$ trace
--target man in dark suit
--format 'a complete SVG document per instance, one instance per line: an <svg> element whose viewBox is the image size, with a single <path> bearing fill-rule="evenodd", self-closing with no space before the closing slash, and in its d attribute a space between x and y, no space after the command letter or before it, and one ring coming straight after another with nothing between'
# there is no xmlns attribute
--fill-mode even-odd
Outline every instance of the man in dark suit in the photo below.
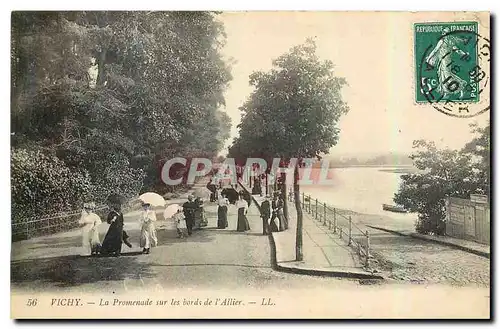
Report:
<svg viewBox="0 0 500 329"><path fill-rule="evenodd" d="M216 198L216 192L217 188L214 182L213 178L211 178L209 182L206 186L209 191L211 192L210 197L210 202L214 202L217 201Z"/></svg>
<svg viewBox="0 0 500 329"><path fill-rule="evenodd" d="M195 202L193 197L194 196L190 195L188 197L188 201L183 204L183 210L185 218L187 230L189 236L192 235L192 232L195 221L195 213L199 206L197 202Z"/></svg>
<svg viewBox="0 0 500 329"><path fill-rule="evenodd" d="M269 195L266 195L265 199L262 203L260 208L262 221L263 223L263 235L265 235L269 233L269 229L268 222L271 215L271 206L269 200L270 199Z"/></svg>

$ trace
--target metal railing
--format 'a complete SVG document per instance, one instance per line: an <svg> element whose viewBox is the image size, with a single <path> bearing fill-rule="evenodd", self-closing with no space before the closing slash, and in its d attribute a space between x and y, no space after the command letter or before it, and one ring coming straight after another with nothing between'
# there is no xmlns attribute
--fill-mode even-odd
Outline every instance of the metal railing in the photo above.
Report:
<svg viewBox="0 0 500 329"><path fill-rule="evenodd" d="M304 211L311 215L313 219L321 223L334 234L338 234L340 238L346 241L347 245L355 249L358 255L363 262L366 268L370 268L370 234L368 230L364 231L355 224L352 220L352 215L347 215L342 210L329 206L325 202L321 202L317 199L313 199L310 195L301 194L301 206Z"/></svg>
<svg viewBox="0 0 500 329"><path fill-rule="evenodd" d="M32 217L20 222L12 222L11 227L12 242L26 240L35 237L57 233L71 230L79 227L78 221L81 215L81 209L65 212L61 212L39 217ZM100 205L93 211L102 218L105 218L108 207L104 205ZM134 203L127 202L122 208L123 212L130 210L133 204Z"/></svg>

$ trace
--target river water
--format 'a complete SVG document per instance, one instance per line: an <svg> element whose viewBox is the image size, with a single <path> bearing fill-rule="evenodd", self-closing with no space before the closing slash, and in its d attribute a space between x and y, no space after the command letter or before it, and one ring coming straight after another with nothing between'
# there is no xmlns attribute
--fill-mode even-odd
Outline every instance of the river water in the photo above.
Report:
<svg viewBox="0 0 500 329"><path fill-rule="evenodd" d="M319 200L337 208L346 209L365 214L383 215L388 217L404 219L416 218L416 214L412 214L396 213L382 210L382 203L395 204L393 201L394 193L398 191L399 186L401 182L401 173L386 172L381 170L395 169L397 168L379 167L351 167L330 169L331 183L327 185L301 185L301 192L304 192Z"/></svg>

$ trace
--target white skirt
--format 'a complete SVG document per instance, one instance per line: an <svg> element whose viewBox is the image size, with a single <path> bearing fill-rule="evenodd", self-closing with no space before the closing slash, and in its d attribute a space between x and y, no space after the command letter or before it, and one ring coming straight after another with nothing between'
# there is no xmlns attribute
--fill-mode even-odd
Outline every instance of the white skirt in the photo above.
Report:
<svg viewBox="0 0 500 329"><path fill-rule="evenodd" d="M183 219L184 220L179 220L177 223L177 229L187 229L186 221Z"/></svg>

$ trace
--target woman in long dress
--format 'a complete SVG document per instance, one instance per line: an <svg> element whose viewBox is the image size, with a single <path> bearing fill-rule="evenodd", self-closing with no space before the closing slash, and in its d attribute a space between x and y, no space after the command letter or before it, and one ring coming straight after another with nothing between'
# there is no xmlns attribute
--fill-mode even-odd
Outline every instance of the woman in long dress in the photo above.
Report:
<svg viewBox="0 0 500 329"><path fill-rule="evenodd" d="M100 253L104 255L109 255L120 256L123 238L123 232L124 220L120 204L115 204L111 206L112 209L107 218L107 222L110 226L105 237L100 250Z"/></svg>
<svg viewBox="0 0 500 329"><path fill-rule="evenodd" d="M278 196L277 207L277 216L279 220L279 227L280 231L282 231L288 229L288 222L285 216L284 215L283 209L284 205L284 201L281 195Z"/></svg>
<svg viewBox="0 0 500 329"><path fill-rule="evenodd" d="M218 203L218 209L217 214L218 212L218 217L217 228L220 229L224 229L228 227L228 223L227 216L229 201L226 197L222 196L219 196Z"/></svg>
<svg viewBox="0 0 500 329"><path fill-rule="evenodd" d="M270 221L269 227L271 232L276 232L281 231L276 223L277 218L279 222L278 209L278 199L276 194L275 194L272 201L272 207L271 205L272 211L272 215Z"/></svg>
<svg viewBox="0 0 500 329"><path fill-rule="evenodd" d="M83 226L82 231L82 243L83 251L82 255L87 256L97 254L98 250L100 246L100 242L98 230L98 226L102 223L98 215L93 212L93 208L94 208L92 204L85 204L82 212L81 217L78 223Z"/></svg>
<svg viewBox="0 0 500 329"><path fill-rule="evenodd" d="M237 231L242 232L246 231L251 229L250 228L249 223L247 218L246 215L248 211L248 205L246 201L242 198L236 202L236 206L238 210L238 214Z"/></svg>
<svg viewBox="0 0 500 329"><path fill-rule="evenodd" d="M140 218L141 231L140 240L140 247L143 248L143 253L148 254L150 253L150 248L156 246L157 244L156 229L154 224L156 221L156 214L151 208L150 204L143 204L143 211Z"/></svg>

